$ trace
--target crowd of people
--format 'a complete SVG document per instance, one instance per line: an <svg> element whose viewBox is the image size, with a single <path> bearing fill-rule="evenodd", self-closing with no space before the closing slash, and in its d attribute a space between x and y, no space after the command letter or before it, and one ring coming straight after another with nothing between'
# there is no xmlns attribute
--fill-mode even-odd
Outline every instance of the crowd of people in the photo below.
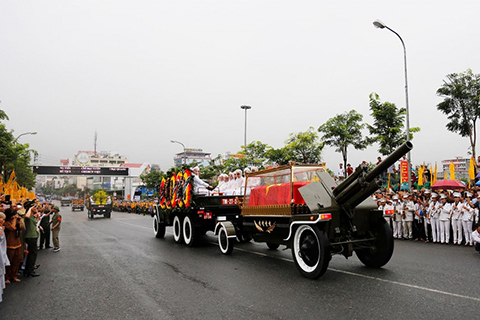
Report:
<svg viewBox="0 0 480 320"><path fill-rule="evenodd" d="M59 207L49 203L42 204L38 203L34 200L12 200L7 196L1 194L0 201L0 298L1 303L3 291L8 284L21 282L20 275L24 277L38 277L37 269L41 266L37 262L37 258L38 250L47 249L51 248L53 252L60 252L59 235L62 218L59 212ZM53 247L49 244L52 238Z"/></svg>
<svg viewBox="0 0 480 320"><path fill-rule="evenodd" d="M480 227L479 223L480 191L473 189L465 190L439 190L435 192L428 189L423 189L419 191L415 190L411 193L404 191L395 192L391 191L377 191L373 197L377 203L379 209L383 210L386 221L392 229L394 238L399 239L446 244L452 243L459 246L475 246L475 250L480 253Z"/></svg>

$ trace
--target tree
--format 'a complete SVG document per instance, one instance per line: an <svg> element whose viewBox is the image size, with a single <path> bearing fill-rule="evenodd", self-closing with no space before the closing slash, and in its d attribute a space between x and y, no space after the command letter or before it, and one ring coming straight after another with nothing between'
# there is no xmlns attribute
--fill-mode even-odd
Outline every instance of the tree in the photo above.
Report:
<svg viewBox="0 0 480 320"><path fill-rule="evenodd" d="M342 154L345 169L346 168L347 162L347 155L348 147L352 146L356 149L365 149L369 144L367 140L362 137L362 129L366 126L362 123L363 116L352 109L351 111L336 115L335 117L331 118L325 123L321 125L318 129L319 132L323 133L322 140L326 145L336 147L335 151L343 153Z"/></svg>
<svg viewBox="0 0 480 320"><path fill-rule="evenodd" d="M254 141L246 146L242 146L242 150L237 153L241 154L245 156L245 161L248 165L252 166L256 166L258 167L262 166L267 159L267 152L272 148L267 144L265 144L259 141Z"/></svg>
<svg viewBox="0 0 480 320"><path fill-rule="evenodd" d="M437 109L446 115L449 121L446 126L447 130L458 134L463 137L469 137L473 157L476 159L476 122L480 114L480 74L473 74L472 70L469 69L463 73L456 73L448 74L443 84L437 91L437 95L445 99L437 105Z"/></svg>
<svg viewBox="0 0 480 320"><path fill-rule="evenodd" d="M149 173L145 175L141 175L140 178L145 185L148 189L154 189L158 187L161 183L162 180L165 175L163 172L159 171L150 171Z"/></svg>
<svg viewBox="0 0 480 320"><path fill-rule="evenodd" d="M406 114L406 108L398 108L394 103L388 102L381 102L378 94L371 92L369 106L370 106L371 114L374 119L373 125L367 125L371 137L367 138L369 143L379 143L379 148L378 149L379 153L385 156L390 154L397 149L400 145L406 141L406 136L404 132L404 121ZM412 133L420 131L420 128L416 127L410 129L410 134L412 139Z"/></svg>
<svg viewBox="0 0 480 320"><path fill-rule="evenodd" d="M321 153L323 149L324 144L320 142L318 134L312 126L307 131L298 133L291 133L290 138L286 140L284 154L293 161L306 164L311 163L319 163L321 160Z"/></svg>
<svg viewBox="0 0 480 320"><path fill-rule="evenodd" d="M273 164L283 165L287 164L291 161L293 161L293 157L291 152L290 149L285 146L281 148L277 149L272 148L268 150L267 149L266 156L268 160L268 161L272 163Z"/></svg>

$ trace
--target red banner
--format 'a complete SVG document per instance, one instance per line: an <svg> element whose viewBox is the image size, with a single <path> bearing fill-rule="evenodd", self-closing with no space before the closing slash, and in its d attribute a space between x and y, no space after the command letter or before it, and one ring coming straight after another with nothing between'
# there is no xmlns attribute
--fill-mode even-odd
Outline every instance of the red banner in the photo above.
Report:
<svg viewBox="0 0 480 320"><path fill-rule="evenodd" d="M408 162L406 161L400 161L401 177L401 183L407 183L409 181L408 176Z"/></svg>

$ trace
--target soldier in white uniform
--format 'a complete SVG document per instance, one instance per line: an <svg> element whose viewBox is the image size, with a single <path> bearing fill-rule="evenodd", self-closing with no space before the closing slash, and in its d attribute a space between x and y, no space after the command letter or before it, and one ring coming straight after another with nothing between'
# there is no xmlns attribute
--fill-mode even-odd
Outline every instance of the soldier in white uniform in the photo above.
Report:
<svg viewBox="0 0 480 320"><path fill-rule="evenodd" d="M213 187L199 178L200 172L200 170L198 166L192 169L193 171L193 186L195 194L202 195L206 195L208 194L208 190L213 190Z"/></svg>
<svg viewBox="0 0 480 320"><path fill-rule="evenodd" d="M472 239L474 243L475 247L475 249L478 253L480 256L480 223L478 224L476 224L476 229L472 234Z"/></svg>
<svg viewBox="0 0 480 320"><path fill-rule="evenodd" d="M387 222L390 228L391 228L392 221L392 217L394 210L393 201L389 199L390 200L385 200L385 198L383 198L379 201L382 201L383 200L387 202L383 205L383 212L385 219Z"/></svg>
<svg viewBox="0 0 480 320"><path fill-rule="evenodd" d="M464 235L465 233L465 246L469 245L473 247L472 233L472 229L475 212L475 210L472 202L471 201L472 194L466 191L465 196L465 200L463 209L463 213L461 217L462 224Z"/></svg>
<svg viewBox="0 0 480 320"><path fill-rule="evenodd" d="M399 196L395 195L392 197L394 209L393 224L393 237L396 239L401 239L402 237L402 215L403 211L402 208L402 204L398 201L398 197Z"/></svg>
<svg viewBox="0 0 480 320"><path fill-rule="evenodd" d="M441 203L439 207L440 232L440 240L442 244L448 244L450 239L450 215L452 211L452 205L448 203L447 202L447 197L444 193L440 197L440 199Z"/></svg>
<svg viewBox="0 0 480 320"><path fill-rule="evenodd" d="M453 232L453 241L454 245L456 244L460 245L463 240L462 231L462 224L461 215L463 215L464 209L464 205L461 200L461 194L457 192L453 193L454 201L452 204L451 220L451 224Z"/></svg>
<svg viewBox="0 0 480 320"><path fill-rule="evenodd" d="M413 239L413 228L414 210L415 210L413 201L411 200L412 196L405 193L403 196L404 201L403 202L403 213L402 218L403 234L403 238L405 239L409 239L409 240Z"/></svg>
<svg viewBox="0 0 480 320"><path fill-rule="evenodd" d="M432 235L433 243L439 243L440 241L440 227L439 212L439 208L440 204L438 200L439 196L435 193L432 193L431 198L431 200L427 212L428 210L428 216L430 220L432 232Z"/></svg>

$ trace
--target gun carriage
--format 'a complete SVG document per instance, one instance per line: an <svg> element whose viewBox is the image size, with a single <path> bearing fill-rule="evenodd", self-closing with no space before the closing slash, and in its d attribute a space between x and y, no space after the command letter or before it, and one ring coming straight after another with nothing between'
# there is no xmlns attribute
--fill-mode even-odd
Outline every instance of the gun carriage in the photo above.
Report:
<svg viewBox="0 0 480 320"><path fill-rule="evenodd" d="M367 165L360 165L351 176L338 185L323 167L314 165L298 165L294 164L248 174L245 189L245 196L240 205L241 215L229 221L218 221L215 231L221 252L231 255L236 238L251 238L257 242L266 242L269 248L275 249L282 245L292 249L292 256L298 270L307 278L317 278L324 274L333 255L338 254L348 258L355 252L361 262L368 267L380 268L388 263L393 253L394 245L392 232L385 220L381 210L377 210L377 206L371 197L372 193L380 187L382 182L379 178L386 170L414 146L407 141L392 154L370 171Z"/></svg>

